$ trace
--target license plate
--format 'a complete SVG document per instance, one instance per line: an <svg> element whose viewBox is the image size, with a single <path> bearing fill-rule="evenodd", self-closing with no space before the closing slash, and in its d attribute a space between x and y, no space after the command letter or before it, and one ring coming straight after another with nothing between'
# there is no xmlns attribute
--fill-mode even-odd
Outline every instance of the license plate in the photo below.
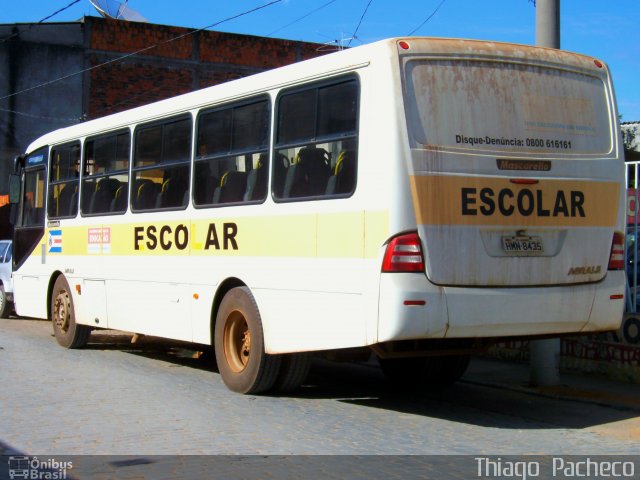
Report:
<svg viewBox="0 0 640 480"><path fill-rule="evenodd" d="M502 245L503 249L507 254L525 256L529 256L542 255L544 252L543 242L541 237L533 236L504 236L502 239Z"/></svg>

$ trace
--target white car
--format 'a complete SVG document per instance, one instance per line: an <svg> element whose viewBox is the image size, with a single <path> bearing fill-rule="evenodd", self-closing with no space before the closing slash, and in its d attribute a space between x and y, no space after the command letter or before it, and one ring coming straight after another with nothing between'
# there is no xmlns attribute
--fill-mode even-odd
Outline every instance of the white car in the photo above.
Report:
<svg viewBox="0 0 640 480"><path fill-rule="evenodd" d="M13 294L12 271L12 240L0 240L0 317L4 317L10 313L12 308Z"/></svg>

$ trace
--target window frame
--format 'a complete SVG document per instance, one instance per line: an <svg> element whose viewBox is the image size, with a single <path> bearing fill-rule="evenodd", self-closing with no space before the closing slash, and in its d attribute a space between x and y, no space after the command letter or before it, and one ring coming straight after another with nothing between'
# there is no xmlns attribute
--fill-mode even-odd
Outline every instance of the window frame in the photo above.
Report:
<svg viewBox="0 0 640 480"><path fill-rule="evenodd" d="M46 204L45 208L46 214L46 218L54 220L69 219L77 218L80 208L80 183L81 171L77 172L77 176L73 177L66 177L62 180L51 181L51 177L53 173L53 161L56 150L73 148L74 146L78 147L79 154L78 163L78 169L81 170L83 151L83 146L80 139L74 140L55 145L50 146L49 151L49 157L47 175ZM49 196L55 187L59 185L71 185L75 182L77 189L77 194L75 214L69 215L50 215L49 210L50 206L49 202L54 198Z"/></svg>
<svg viewBox="0 0 640 480"><path fill-rule="evenodd" d="M188 178L186 183L188 191L191 189L191 182L193 158L194 138L194 116L189 112L184 112L160 119L137 124L133 129L132 134L129 175L129 192L128 203L129 211L136 214L160 211L179 211L186 210L189 205L189 201L184 205L177 207L134 208L133 196L134 194L134 185L137 179L135 175L139 172L161 169L166 170L186 165ZM189 153L186 160L166 162L159 161L154 164L141 167L136 167L137 153L137 149L139 140L138 135L145 130L160 126L162 128L161 133L161 149L160 158L163 158L164 140L164 129L168 124L177 123L188 119L190 125L189 132ZM191 198L191 192L189 191L189 199Z"/></svg>
<svg viewBox="0 0 640 480"><path fill-rule="evenodd" d="M133 134L130 128L126 127L105 133L86 137L83 144L81 164L79 210L81 217L91 217L102 216L123 215L128 211L129 207L128 199L130 190L132 158ZM107 212L87 213L83 211L84 185L86 179L96 179L96 183L102 178L106 178L118 174L126 174L128 179L127 188L127 205L123 211ZM86 165L87 145L89 142L108 138L112 137L116 137L125 133L129 133L128 164L127 169L114 170L92 175L86 175Z"/></svg>
<svg viewBox="0 0 640 480"><path fill-rule="evenodd" d="M358 178L359 150L360 128L361 96L362 91L360 77L355 71L341 76L321 80L280 90L277 95L274 102L273 131L270 158L275 158L280 150L309 146L313 146L347 140L352 140L355 146L356 156L353 187L349 193L327 194L292 197L278 197L273 189L274 167L272 161L270 176L270 191L272 200L276 203L289 203L307 201L342 199L352 197L357 190ZM353 81L357 89L356 97L355 130L349 134L342 134L318 136L319 114L319 91L324 88L345 84ZM283 97L307 91L315 89L315 102L314 111L315 115L314 136L308 140L282 143L278 143L278 136L280 129L280 103ZM286 182L286 175L284 181Z"/></svg>
<svg viewBox="0 0 640 480"><path fill-rule="evenodd" d="M195 123L193 167L191 198L194 208L199 209L204 209L243 205L256 205L263 204L269 196L269 191L271 167L271 156L273 124L273 113L274 109L271 97L266 93L262 93L257 95L234 101L219 104L209 107L201 109L196 116ZM231 157L252 154L260 154L265 153L268 157L269 164L267 167L267 191L262 199L245 201L211 203L196 203L194 196L196 191L195 184L197 180L196 170L199 163ZM231 110L254 104L262 103L266 101L267 113L266 143L263 149L257 150L249 148L234 150L232 145L234 129L233 116L232 117L230 135L230 150L224 153L220 153L198 156L197 153L199 144L200 122L202 116L220 111ZM253 168L247 172L248 174Z"/></svg>

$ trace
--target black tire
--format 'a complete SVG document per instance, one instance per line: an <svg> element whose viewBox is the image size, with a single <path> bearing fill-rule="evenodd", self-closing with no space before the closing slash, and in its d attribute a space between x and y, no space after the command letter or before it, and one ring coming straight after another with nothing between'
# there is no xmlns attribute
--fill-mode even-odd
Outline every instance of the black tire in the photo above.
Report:
<svg viewBox="0 0 640 480"><path fill-rule="evenodd" d="M455 355L453 356L449 356L441 357L441 368L437 380L436 380L439 385L449 385L458 381L465 373L470 363L470 355Z"/></svg>
<svg viewBox="0 0 640 480"><path fill-rule="evenodd" d="M9 314L11 310L8 302L6 296L5 290L3 285L0 285L0 318L4 318L6 317L4 316Z"/></svg>
<svg viewBox="0 0 640 480"><path fill-rule="evenodd" d="M253 295L247 287L237 287L232 289L224 296L217 313L214 334L215 355L220 374L226 386L232 391L245 394L266 392L272 387L279 373L281 357L277 355L266 355L264 348L263 331L259 311Z"/></svg>
<svg viewBox="0 0 640 480"><path fill-rule="evenodd" d="M311 355L307 353L295 353L282 355L280 372L273 387L273 391L283 393L291 392L297 390L307 377L310 369L311 361Z"/></svg>
<svg viewBox="0 0 640 480"><path fill-rule="evenodd" d="M457 356L441 356L393 359L379 359L380 366L385 376L394 386L406 389L410 388L417 389L433 386L441 386L453 384L462 377L468 366L470 358L467 354Z"/></svg>
<svg viewBox="0 0 640 480"><path fill-rule="evenodd" d="M622 328L624 340L629 344L632 345L640 343L640 320L634 317L631 317L625 320Z"/></svg>
<svg viewBox="0 0 640 480"><path fill-rule="evenodd" d="M424 357L416 358L395 358L387 359L379 358L379 364L386 379L396 388L404 390L418 389L422 388L427 384L426 377L429 376L428 371L433 362Z"/></svg>
<svg viewBox="0 0 640 480"><path fill-rule="evenodd" d="M85 347L90 337L91 327L84 325L80 325L75 322L75 313L72 295L67 281L64 276L60 275L56 280L54 286L51 299L51 318L54 334L58 343L63 347L72 349Z"/></svg>

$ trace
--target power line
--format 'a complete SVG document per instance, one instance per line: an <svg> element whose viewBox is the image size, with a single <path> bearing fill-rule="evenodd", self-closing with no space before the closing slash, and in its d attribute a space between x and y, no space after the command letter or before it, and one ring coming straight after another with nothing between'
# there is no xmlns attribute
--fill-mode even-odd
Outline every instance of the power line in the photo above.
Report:
<svg viewBox="0 0 640 480"><path fill-rule="evenodd" d="M446 0L442 0L438 6L435 9L420 25L410 32L407 36L411 36L412 35L418 30L424 26L438 11L442 5L446 2Z"/></svg>
<svg viewBox="0 0 640 480"><path fill-rule="evenodd" d="M8 109L0 108L0 111L28 117L33 118L44 120L65 121L72 121L76 122L82 120L82 118L66 118L46 116L22 112Z"/></svg>
<svg viewBox="0 0 640 480"><path fill-rule="evenodd" d="M69 8L77 3L81 0L75 0L69 4L65 7L62 8L50 15L44 18L37 23L41 23L53 17Z"/></svg>
<svg viewBox="0 0 640 480"><path fill-rule="evenodd" d="M363 12L358 24L352 36L352 37L347 44L347 48L349 47L353 38L356 38L356 35L361 25L369 7L371 4L373 0L369 0L369 1Z"/></svg>
<svg viewBox="0 0 640 480"><path fill-rule="evenodd" d="M331 1L327 2L319 7L302 16L291 22L269 33L266 37L270 37L274 34L298 22L324 8L338 0L329 0Z"/></svg>
<svg viewBox="0 0 640 480"><path fill-rule="evenodd" d="M28 31L34 27L34 25L40 24L53 17L66 10L72 6L80 2L80 0L75 0L66 6L58 10L44 18L34 24L33 23L26 29L21 32L19 31L16 32L2 40L1 44L4 43L12 38L16 37L21 33Z"/></svg>
<svg viewBox="0 0 640 480"><path fill-rule="evenodd" d="M150 50L197 33L252 13L281 2L283 0L273 0L270 2L262 5L236 15L227 18L196 30L193 30L186 33L130 53L88 68L57 78L29 88L0 97L0 101L4 100L11 97L26 93L67 79L102 67L114 63Z"/></svg>

